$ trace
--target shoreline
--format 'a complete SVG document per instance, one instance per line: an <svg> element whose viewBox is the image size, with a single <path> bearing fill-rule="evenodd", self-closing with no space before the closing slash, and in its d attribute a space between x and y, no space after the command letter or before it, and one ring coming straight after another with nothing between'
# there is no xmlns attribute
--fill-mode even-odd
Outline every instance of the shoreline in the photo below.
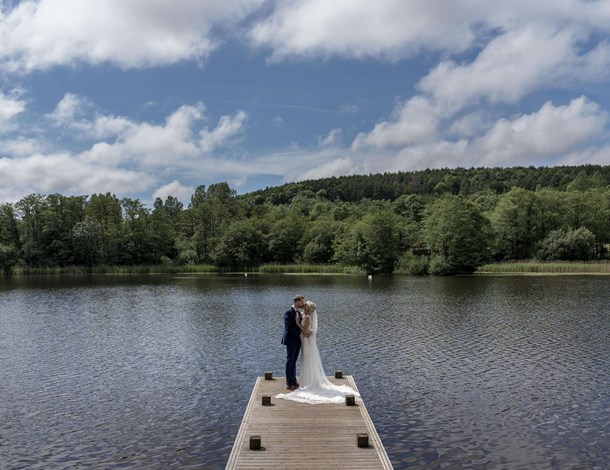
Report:
<svg viewBox="0 0 610 470"><path fill-rule="evenodd" d="M18 268L10 274L0 274L0 276L38 276L59 275L72 276L95 275L123 275L144 274L148 275L163 274L204 275L240 275L246 277L250 275L314 275L367 276L366 272L354 267L346 267L335 265L264 265L248 270L225 271L210 265L178 266L159 265L141 266L117 266L83 267L76 266L64 267L32 268ZM462 276L485 276L498 275L502 276L571 275L610 275L610 260L588 262L543 262L531 261L489 264L481 266L471 274L456 274ZM411 274L395 272L394 276L410 276ZM374 276L389 276L378 274Z"/></svg>

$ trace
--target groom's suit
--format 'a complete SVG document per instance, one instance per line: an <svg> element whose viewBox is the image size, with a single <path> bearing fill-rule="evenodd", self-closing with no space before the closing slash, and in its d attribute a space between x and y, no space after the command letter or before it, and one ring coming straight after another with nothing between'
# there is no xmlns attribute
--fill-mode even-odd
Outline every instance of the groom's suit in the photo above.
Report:
<svg viewBox="0 0 610 470"><path fill-rule="evenodd" d="M299 314L293 306L284 313L284 331L281 343L287 347L286 368L286 383L288 387L295 386L297 385L296 373L296 365L301 346L301 338L300 340L301 331L296 322L296 316Z"/></svg>

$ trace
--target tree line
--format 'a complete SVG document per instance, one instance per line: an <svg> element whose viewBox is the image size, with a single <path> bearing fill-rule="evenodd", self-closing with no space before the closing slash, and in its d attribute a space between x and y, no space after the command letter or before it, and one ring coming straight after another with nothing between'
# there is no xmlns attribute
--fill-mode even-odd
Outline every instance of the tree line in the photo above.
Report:
<svg viewBox="0 0 610 470"><path fill-rule="evenodd" d="M112 193L75 196L31 194L14 203L0 204L0 269L9 273L14 267L123 266L166 263L175 265L210 264L223 269L247 270L265 263L338 264L357 267L370 273L454 274L471 272L489 261L537 259L544 260L606 260L610 241L610 166L570 167L495 169L491 168L430 170L417 172L333 178L289 184L238 196L226 182L197 187L186 208L175 196L155 200L151 209L137 199L119 198Z"/></svg>

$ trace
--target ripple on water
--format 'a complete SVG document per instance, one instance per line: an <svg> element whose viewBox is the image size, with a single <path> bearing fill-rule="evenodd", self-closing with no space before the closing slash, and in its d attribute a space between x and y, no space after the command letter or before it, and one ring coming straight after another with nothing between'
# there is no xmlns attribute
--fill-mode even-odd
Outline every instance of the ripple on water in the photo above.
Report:
<svg viewBox="0 0 610 470"><path fill-rule="evenodd" d="M269 369L282 376L284 351L280 344L281 317L294 291L315 299L320 309L320 350L328 373L338 369L354 376L395 468L449 468L514 469L604 468L610 457L610 377L610 290L605 279L577 278L377 278L369 281L351 277L135 277L85 280L3 280L0 311L0 468L137 468L224 468L256 376Z"/></svg>

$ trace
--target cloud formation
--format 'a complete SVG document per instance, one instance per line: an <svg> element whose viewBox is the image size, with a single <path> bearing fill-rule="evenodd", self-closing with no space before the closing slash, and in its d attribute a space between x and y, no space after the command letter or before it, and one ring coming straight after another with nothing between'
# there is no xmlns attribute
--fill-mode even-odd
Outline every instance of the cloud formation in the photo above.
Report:
<svg viewBox="0 0 610 470"><path fill-rule="evenodd" d="M410 56L424 49L462 51L469 47L475 38L469 20L473 13L467 2L445 2L441 0L418 0L407 2L399 0L378 0L373 4L365 0L335 0L331 2L323 0L279 0L272 15L255 25L250 35L255 45L271 48L274 60L291 59L296 56L300 58L342 56L357 58L380 57L393 60Z"/></svg>
<svg viewBox="0 0 610 470"><path fill-rule="evenodd" d="M60 152L44 153L38 141L25 139L6 141L3 147L4 156L0 160L0 186L10 186L14 191L4 192L6 198L14 193L25 194L29 192L87 194L98 192L136 193L147 191L161 183L171 171L199 171L212 168L223 169L231 168L231 164L222 164L213 151L239 139L247 118L246 112L238 111L234 116L222 116L214 128L201 127L201 122L205 120L205 107L202 103L182 106L166 117L163 123L136 122L125 117L104 115L97 112L94 105L88 99L72 94L66 94L53 111L45 116L47 120L59 128L77 130L81 135L83 150L75 152ZM153 194L168 196L170 189L177 192L173 194L184 198L192 188L174 180L157 188ZM208 163L201 164L203 158Z"/></svg>
<svg viewBox="0 0 610 470"><path fill-rule="evenodd" d="M238 23L261 5L262 0L238 0L182 2L178 4L161 0L106 0L99 2L90 2L78 0L27 0L14 5L5 1L0 7L0 61L7 70L26 72L62 65L76 65L83 62L93 64L111 63L124 68L136 68L176 63L185 60L203 61L217 46L217 40L213 34L213 28L222 26L229 27Z"/></svg>
<svg viewBox="0 0 610 470"><path fill-rule="evenodd" d="M397 96L394 107L374 116L366 116L366 97L353 96L353 103L334 106L315 103L277 105L287 115L260 117L253 111L226 108L213 121L203 102L180 102L169 112L146 121L123 113L101 112L91 98L67 91L51 112L35 115L28 90L0 90L0 199L30 192L92 193L96 191L145 192L162 198L173 192L185 199L200 177L244 183L252 175L274 175L285 181L360 173L413 170L433 167L602 163L610 162L607 102L582 90L607 88L610 68L610 1L569 0L509 0L499 3L486 0L380 0L373 2L366 0L209 0L171 3L164 0L107 0L99 3L76 0L26 0L19 2L0 2L0 62L8 82L53 68L110 65L124 70L166 67L188 61L204 65L211 54L220 54L227 43L271 63L267 67L278 70L295 62L352 61L370 64L426 61L418 77ZM287 134L292 144L250 151L250 129L265 120L269 136ZM295 139L295 127L303 124L294 114L302 109L324 111L329 127ZM352 126L342 128L332 118L339 115Z"/></svg>
<svg viewBox="0 0 610 470"><path fill-rule="evenodd" d="M195 188L182 185L178 180L175 180L158 188L154 191L153 195L153 199L160 198L164 201L169 196L177 197L176 198L181 201L188 201L194 192Z"/></svg>
<svg viewBox="0 0 610 470"><path fill-rule="evenodd" d="M255 45L270 48L274 60L301 58L338 56L356 58L380 58L395 60L411 57L423 51L440 51L451 55L477 47L493 36L531 25L560 28L568 27L576 30L609 32L610 11L606 2L575 0L541 0L537 2L510 0L498 4L482 0L457 0L449 2L442 0L379 0L373 3L363 0L338 0L331 2L323 0L276 0L276 7L270 16L257 23L250 33Z"/></svg>
<svg viewBox="0 0 610 470"><path fill-rule="evenodd" d="M15 117L23 112L26 108L26 103L17 96L6 95L0 92L0 134L12 128L13 121ZM15 92L13 95L19 94Z"/></svg>

